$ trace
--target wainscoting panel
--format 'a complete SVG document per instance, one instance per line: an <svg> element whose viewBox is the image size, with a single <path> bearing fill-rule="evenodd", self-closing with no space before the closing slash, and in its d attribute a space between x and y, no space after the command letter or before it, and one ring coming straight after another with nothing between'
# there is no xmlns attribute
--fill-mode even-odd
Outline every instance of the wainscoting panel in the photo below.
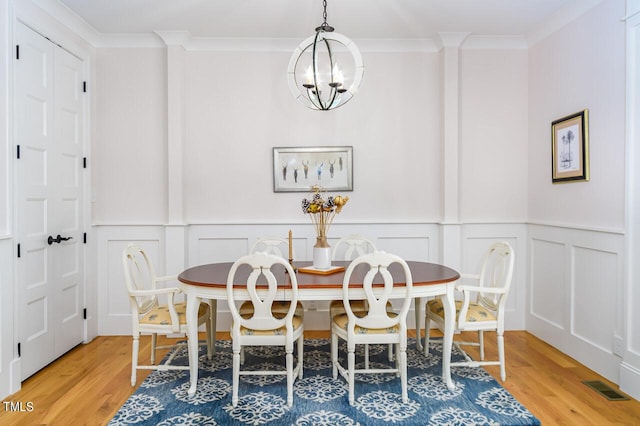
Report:
<svg viewBox="0 0 640 426"><path fill-rule="evenodd" d="M565 281L567 260L565 258L565 245L560 242L531 238L531 281L537 284L530 289L530 313L551 328L565 330L565 288L560 284Z"/></svg>
<svg viewBox="0 0 640 426"><path fill-rule="evenodd" d="M378 249L400 256L406 260L433 262L430 247L430 241L428 237L404 237L400 238L392 237L379 237L377 245Z"/></svg>
<svg viewBox="0 0 640 426"><path fill-rule="evenodd" d="M131 243L138 245L147 251L158 275L165 275L164 262L164 227L143 227L132 226L128 227L111 226L97 228L98 246L97 252L98 256L97 266L98 270L98 335L119 335L131 333L131 326L130 309L123 269L122 254L127 245ZM177 284L168 282L167 287Z"/></svg>
<svg viewBox="0 0 640 426"><path fill-rule="evenodd" d="M505 328L509 330L520 330L525 329L526 285L527 256L526 233L526 227L519 224L465 224L462 230L462 237L460 267L460 273L479 273L484 253L494 242L505 241L511 245L515 254L515 264L512 282L507 300L506 311Z"/></svg>
<svg viewBox="0 0 640 426"><path fill-rule="evenodd" d="M616 283L621 280L617 275L622 273L617 264L618 257L616 253L576 246L572 250L573 279L571 283L571 306L573 334L603 351L613 353L613 335L616 329L617 311L616 313L617 297L611 297L616 295Z"/></svg>
<svg viewBox="0 0 640 426"><path fill-rule="evenodd" d="M525 329L611 380L618 383L622 349L615 346L621 346L624 327L624 236L622 232L580 229L559 226L529 225L530 260L529 281L530 300Z"/></svg>
<svg viewBox="0 0 640 426"><path fill-rule="evenodd" d="M128 243L133 242L148 250L159 274L179 274L181 270L165 271L164 263L169 249L166 245L167 232L164 226L103 226L96 227L97 243L97 253L98 321L99 335L129 334L131 326L122 265L121 254ZM296 259L310 261L315 235L310 223L298 224L230 224L190 225L184 227L184 247L170 246L170 256L185 260L186 267L213 262L230 262L245 254L257 239L264 236L279 236L286 238L290 229L293 235L293 246ZM508 302L507 329L524 329L525 266L521 263L526 259L526 224L479 224L464 226L461 259L453 259L468 271L476 271L480 256L493 241L508 240L516 251L516 275ZM354 233L370 238L382 250L395 253L407 259L434 262L438 263L441 250L441 226L437 224L337 223L331 227L329 243L334 245L340 237ZM328 329L328 302L312 302L304 304L308 310L305 317L306 329ZM218 303L218 330L227 330L229 326L226 303ZM415 327L414 316L411 312L409 328ZM172 224L172 233L179 233Z"/></svg>

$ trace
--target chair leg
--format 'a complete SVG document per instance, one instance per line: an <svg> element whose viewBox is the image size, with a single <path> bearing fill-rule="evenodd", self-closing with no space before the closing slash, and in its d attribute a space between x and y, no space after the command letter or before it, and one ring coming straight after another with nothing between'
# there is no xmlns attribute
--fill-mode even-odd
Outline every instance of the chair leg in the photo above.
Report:
<svg viewBox="0 0 640 426"><path fill-rule="evenodd" d="M338 371L337 367L338 357L338 339L336 334L332 332L331 335L331 351L332 371L332 375L333 379L337 379L337 375Z"/></svg>
<svg viewBox="0 0 640 426"><path fill-rule="evenodd" d="M484 337L483 332L484 331L480 330L478 332L478 338L480 354L480 360L484 360L485 356L484 347Z"/></svg>
<svg viewBox="0 0 640 426"><path fill-rule="evenodd" d="M132 388L136 385L137 377L137 370L139 350L139 335L134 335L132 343L132 364L131 383Z"/></svg>
<svg viewBox="0 0 640 426"><path fill-rule="evenodd" d="M151 364L154 365L155 365L156 354L157 342L157 334L155 333L153 333L151 337L152 341L151 342Z"/></svg>
<svg viewBox="0 0 640 426"><path fill-rule="evenodd" d="M425 356L429 356L430 333L430 323L431 321L428 316L425 316L425 324L424 353Z"/></svg>
<svg viewBox="0 0 640 426"><path fill-rule="evenodd" d="M364 344L364 351L365 365L365 369L369 369L369 346L368 344Z"/></svg>
<svg viewBox="0 0 640 426"><path fill-rule="evenodd" d="M500 376L502 381L506 381L506 367L505 363L504 344L504 337L502 333L499 333L497 337L498 350L498 354L500 363Z"/></svg>
<svg viewBox="0 0 640 426"><path fill-rule="evenodd" d="M396 349L395 349L397 357L396 355L395 360L395 366L397 370L396 377L400 377L401 375L400 367L401 367L399 356L400 352L400 349L399 344L395 344Z"/></svg>
<svg viewBox="0 0 640 426"><path fill-rule="evenodd" d="M213 355L214 349L215 331L215 323L216 309L214 306L215 301L210 300L208 301L209 311L209 318L205 326L206 330L207 351L207 355L209 360L211 360Z"/></svg>
<svg viewBox="0 0 640 426"><path fill-rule="evenodd" d="M304 340L302 335L298 340L298 362L300 367L299 370L298 374L298 378L301 379L303 378L303 371L304 365L303 361L304 355L303 357L304 349Z"/></svg>
<svg viewBox="0 0 640 426"><path fill-rule="evenodd" d="M348 348L348 386L349 392L348 396L350 405L353 406L354 404L355 371L355 348Z"/></svg>
<svg viewBox="0 0 640 426"><path fill-rule="evenodd" d="M234 348L233 351L232 389L232 406L235 407L237 406L239 398L238 397L239 377L240 369L240 354L241 348Z"/></svg>
<svg viewBox="0 0 640 426"><path fill-rule="evenodd" d="M393 344L389 344L388 347L388 361L391 362L392 362L394 357L393 352Z"/></svg>
<svg viewBox="0 0 640 426"><path fill-rule="evenodd" d="M294 382L293 373L293 359L292 348L286 352L286 360L287 382L287 406L292 408L293 402L293 380Z"/></svg>
<svg viewBox="0 0 640 426"><path fill-rule="evenodd" d="M407 359L406 348L398 345L397 350L398 348L397 357L395 357L400 359L398 368L400 373L401 387L401 394L403 403L408 403L407 380Z"/></svg>
<svg viewBox="0 0 640 426"><path fill-rule="evenodd" d="M423 300L423 298L416 298L415 301L414 306L416 326L416 347L419 352L423 350L421 339L422 339L421 334L421 311Z"/></svg>

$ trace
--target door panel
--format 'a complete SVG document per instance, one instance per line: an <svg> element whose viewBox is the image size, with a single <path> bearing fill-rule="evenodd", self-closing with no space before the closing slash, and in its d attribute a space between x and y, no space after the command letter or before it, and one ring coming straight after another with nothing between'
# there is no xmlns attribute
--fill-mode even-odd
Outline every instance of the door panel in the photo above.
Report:
<svg viewBox="0 0 640 426"><path fill-rule="evenodd" d="M17 218L17 239L21 246L21 257L17 260L18 333L21 345L22 379L28 377L82 341L84 325L83 313L84 291L84 254L82 235L84 223L83 198L84 188L82 128L83 101L81 94L82 61L23 25L17 24L16 35L20 50L20 59L15 61L16 139L20 149L20 158L17 162ZM55 238L58 234L72 239L59 243L47 244L49 235Z"/></svg>
<svg viewBox="0 0 640 426"><path fill-rule="evenodd" d="M26 378L51 361L54 355L54 336L50 327L51 317L50 300L52 296L49 254L50 249L46 242L49 230L49 213L51 205L48 186L50 179L51 150L53 135L51 119L53 112L53 44L19 23L16 29L20 48L20 60L15 61L16 71L17 142L20 146L21 158L17 163L18 183L17 216L18 240L21 245L21 257L17 262L19 333L21 345L21 357L22 377ZM29 220L24 220L24 212Z"/></svg>
<svg viewBox="0 0 640 426"><path fill-rule="evenodd" d="M81 89L82 85L82 62L76 57L58 47L55 51L54 78L55 82L54 123L55 143L57 150L55 169L56 173L55 195L56 205L55 214L50 216L50 223L55 223L56 233L71 239L56 245L55 253L56 261L52 267L52 272L58 286L56 293L56 311L54 315L55 333L55 354L57 358L82 341L84 328L83 307L83 284L84 272L82 232L83 218L82 213L84 185L82 136L82 120L83 106Z"/></svg>

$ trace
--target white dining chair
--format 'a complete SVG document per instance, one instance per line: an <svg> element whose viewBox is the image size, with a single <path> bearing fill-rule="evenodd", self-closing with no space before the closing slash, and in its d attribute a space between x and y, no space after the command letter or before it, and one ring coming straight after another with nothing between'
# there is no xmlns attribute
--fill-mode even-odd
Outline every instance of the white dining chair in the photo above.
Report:
<svg viewBox="0 0 640 426"><path fill-rule="evenodd" d="M179 366L171 364L178 351L173 351L163 364L156 365L156 351L163 349L173 348L177 345L157 345L157 334L169 335L187 332L186 315L186 302L175 302L175 296L181 293L180 289L173 287L167 288L157 285L162 282L177 280L175 276L157 276L153 265L145 251L137 245L129 244L123 252L122 258L124 270L125 281L129 298L132 323L132 364L131 385L135 387L138 369L165 370L188 370L190 366ZM198 310L198 326L205 324L207 337L206 343L208 359L211 359L213 351L213 336L215 332L212 319L213 312L210 304L202 301ZM151 335L151 359L149 365L139 365L139 354L140 336L145 333ZM166 303L160 304L159 297L166 297ZM187 346L184 342L178 344Z"/></svg>
<svg viewBox="0 0 640 426"><path fill-rule="evenodd" d="M249 253L256 253L261 252L278 256L287 259L283 253L287 253L288 256L288 249L289 240L275 236L266 236L257 239L252 246ZM272 309L274 313L286 313L289 309L290 301L275 301L272 305ZM245 301L241 305L239 309L241 315L253 313L253 305L249 301ZM304 307L303 303L298 301L295 314L301 316L304 314ZM244 363L244 350L241 353L241 363ZM292 255L296 254L292 250Z"/></svg>
<svg viewBox="0 0 640 426"><path fill-rule="evenodd" d="M504 335L505 307L514 269L515 253L508 242L498 242L491 245L484 255L481 268L479 274L461 274L461 282L456 285L456 290L462 292L463 301L456 301L455 334L464 331L478 331L478 342L462 341L454 341L453 344L464 354L465 360L458 362L451 362L451 366L481 367L487 365L499 365L501 381L506 380L506 371L504 349ZM426 307L425 326L426 331L424 353L429 355L429 335L430 323L434 322L440 330L444 330L444 309L440 297L428 302ZM497 336L498 360L485 360L484 343L484 331L495 331ZM473 360L460 346L479 346L479 360ZM477 285L468 285L469 280Z"/></svg>
<svg viewBox="0 0 640 426"><path fill-rule="evenodd" d="M277 255L283 258L288 259L288 248L289 242L287 239L275 236L265 236L257 239L252 245L248 253L265 252L271 254Z"/></svg>
<svg viewBox="0 0 640 426"><path fill-rule="evenodd" d="M410 269L406 262L398 256L379 251L357 257L346 269L342 288L345 313L336 315L331 321L331 355L334 379L339 374L348 382L349 404L354 405L355 398L354 393L356 374L370 374L391 373L400 376L402 401L406 403L408 399L407 388L407 327L406 318L411 304L413 283ZM356 368L355 357L356 345L367 345L370 344L393 344L396 348L395 364L386 368ZM393 263L401 266L401 277L394 277L399 281L404 282L404 296L398 312L389 312L387 306L390 294L394 286L394 279L389 268ZM351 276L361 264L369 267L361 285L352 284ZM347 367L341 364L338 355L338 339L346 340L347 350ZM366 297L367 311L356 311L351 308L352 301L361 298L363 293Z"/></svg>
<svg viewBox="0 0 640 426"><path fill-rule="evenodd" d="M332 253L332 260L343 260L350 261L362 255L374 252L376 247L373 241L363 236L356 234L351 234L339 239L334 245ZM332 300L329 306L329 317L330 321L336 315L345 312L342 300ZM351 308L355 311L366 311L366 300L351 301ZM370 354L368 345L364 345L364 356L366 368L368 368ZM389 361L393 361L393 345L389 345L388 356ZM390 311L394 309L390 301L387 306Z"/></svg>
<svg viewBox="0 0 640 426"><path fill-rule="evenodd" d="M285 375L287 384L287 404L290 408L293 403L293 386L295 379L303 377L303 336L304 330L303 317L295 314L298 297L298 287L295 273L289 262L279 256L263 253L254 253L242 257L233 264L229 272L227 282L227 298L232 318L231 332L233 358L232 405L237 406L239 399L239 376L260 375ZM286 370L241 370L241 349L247 346L284 346ZM272 306L276 298L284 295L291 302L286 313L274 312ZM248 298L253 307L253 313L242 315L236 307L239 302ZM236 275L239 269L248 267L252 269L245 283L236 284ZM297 362L294 366L294 343L297 343ZM286 280L288 285L285 291L281 285Z"/></svg>

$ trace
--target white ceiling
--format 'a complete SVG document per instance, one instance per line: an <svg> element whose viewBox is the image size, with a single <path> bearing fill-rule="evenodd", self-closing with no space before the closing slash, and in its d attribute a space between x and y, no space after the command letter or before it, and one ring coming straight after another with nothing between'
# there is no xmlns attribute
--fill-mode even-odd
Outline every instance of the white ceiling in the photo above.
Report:
<svg viewBox="0 0 640 426"><path fill-rule="evenodd" d="M322 0L58 0L102 35L123 34L150 34L156 31L188 31L195 37L234 38L307 38L322 21ZM602 0L328 0L328 23L340 32L354 39L433 39L441 32L466 32L476 35L520 35L525 36L547 22L567 14L578 6L583 10L586 3L592 6Z"/></svg>

